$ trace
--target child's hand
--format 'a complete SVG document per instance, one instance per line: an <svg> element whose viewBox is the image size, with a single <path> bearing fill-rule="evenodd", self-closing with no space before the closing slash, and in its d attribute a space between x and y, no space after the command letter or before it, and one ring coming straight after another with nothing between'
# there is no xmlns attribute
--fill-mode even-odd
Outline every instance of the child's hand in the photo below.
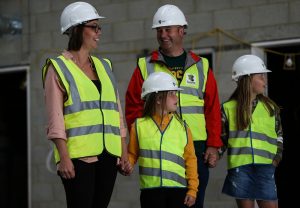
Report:
<svg viewBox="0 0 300 208"><path fill-rule="evenodd" d="M186 195L184 202L185 205L189 207L190 207L195 204L195 202L196 198L189 195Z"/></svg>

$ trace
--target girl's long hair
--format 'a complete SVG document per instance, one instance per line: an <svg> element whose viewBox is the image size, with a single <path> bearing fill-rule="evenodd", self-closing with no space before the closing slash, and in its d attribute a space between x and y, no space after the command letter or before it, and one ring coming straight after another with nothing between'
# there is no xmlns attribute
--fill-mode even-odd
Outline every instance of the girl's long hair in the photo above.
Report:
<svg viewBox="0 0 300 208"><path fill-rule="evenodd" d="M150 93L152 94L147 95L144 107L143 116L144 117L152 117L154 114L155 116L156 108L156 102L159 98L161 101L161 109L165 109L167 96L168 96L168 91L163 91L156 93L157 92ZM173 112L172 112L177 120L184 124L183 120L182 120L177 112L177 111ZM163 118L163 112L161 112L161 117ZM162 121L163 119L161 119L161 123L159 124L160 126L162 125Z"/></svg>
<svg viewBox="0 0 300 208"><path fill-rule="evenodd" d="M251 121L252 110L251 106L251 82L252 76L244 76L240 77L237 83L237 87L233 93L230 97L229 100L237 100L236 116L237 128L238 130L242 130L248 127ZM268 97L262 94L258 94L260 95L257 95L257 99L262 102L267 109L269 113L270 116L273 116L275 113L280 111L280 109L276 103Z"/></svg>

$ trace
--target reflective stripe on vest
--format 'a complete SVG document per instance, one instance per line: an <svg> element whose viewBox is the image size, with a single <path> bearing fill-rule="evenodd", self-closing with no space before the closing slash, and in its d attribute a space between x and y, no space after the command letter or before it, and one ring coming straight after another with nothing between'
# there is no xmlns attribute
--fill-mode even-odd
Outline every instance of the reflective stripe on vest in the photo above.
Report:
<svg viewBox="0 0 300 208"><path fill-rule="evenodd" d="M140 150L139 151L139 165L140 185L141 189L160 187L187 187L187 182L185 172L185 162L183 157L184 149L187 144L187 132L184 124L181 124L177 119L173 117L165 131L161 132L155 122L150 118L140 118L136 120L136 124L137 136Z"/></svg>
<svg viewBox="0 0 300 208"><path fill-rule="evenodd" d="M204 115L204 94L206 85L208 70L208 60L202 57L201 60L189 68L185 70L183 78L180 84L177 84L184 90L177 93L180 93L178 105L179 104L178 112L179 111L179 113L186 122L191 130L193 137L193 141L205 141L207 138L206 127L206 123ZM154 72L161 71L168 73L173 76L174 76L168 68L164 65L160 63L150 63L151 58L149 55L148 57L140 58L138 62L140 70L144 80L146 80L149 74Z"/></svg>
<svg viewBox="0 0 300 208"><path fill-rule="evenodd" d="M64 103L64 117L67 136L68 137L67 144L68 151L71 158L75 158L98 155L103 151L104 146L112 155L121 156L120 117L117 102L117 91L116 84L110 66L106 60L100 60L94 57L92 59L96 68L97 73L102 75L98 76L102 87L100 95L95 85L72 61L65 59L62 55L60 57L48 60L43 70L43 76L46 76L46 70L51 63L54 67L67 93L68 98ZM55 146L55 157L57 163L60 160L58 152Z"/></svg>
<svg viewBox="0 0 300 208"><path fill-rule="evenodd" d="M244 165L251 164L272 164L273 159L277 151L277 135L275 129L275 116L270 116L263 103L259 101L252 115L250 127L244 130L237 130L236 125L236 101L230 101L223 104L224 108L229 124L228 154L227 161L228 159L228 169Z"/></svg>

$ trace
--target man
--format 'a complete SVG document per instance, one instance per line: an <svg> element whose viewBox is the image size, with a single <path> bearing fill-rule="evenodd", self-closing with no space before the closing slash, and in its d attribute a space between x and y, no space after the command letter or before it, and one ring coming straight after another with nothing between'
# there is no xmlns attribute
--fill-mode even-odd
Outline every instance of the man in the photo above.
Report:
<svg viewBox="0 0 300 208"><path fill-rule="evenodd" d="M215 167L218 159L218 148L222 146L222 142L220 138L221 126L220 107L216 82L213 73L209 68L207 59L198 56L190 51L188 52L183 49L183 40L185 33L188 24L182 11L176 6L167 4L159 8L153 18L153 22L152 29L156 29L157 33L157 40L159 44L159 50L155 51L149 56L138 59L138 64L131 78L126 94L126 98L125 111L127 124L129 128L136 118L142 116L144 104L140 97L143 83L150 73L158 71L166 72L176 77L179 86L185 90L178 92L178 112L182 119L186 121L192 132L197 159L199 180L200 184L198 188L196 203L194 207L199 208L203 208L205 191L209 177L209 167Z"/></svg>

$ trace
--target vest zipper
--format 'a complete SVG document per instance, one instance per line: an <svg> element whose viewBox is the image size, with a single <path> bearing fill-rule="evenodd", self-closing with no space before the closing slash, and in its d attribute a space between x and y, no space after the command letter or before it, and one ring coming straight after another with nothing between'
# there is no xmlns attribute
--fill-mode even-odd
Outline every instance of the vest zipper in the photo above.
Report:
<svg viewBox="0 0 300 208"><path fill-rule="evenodd" d="M100 88L99 92L100 96L99 103L100 108L99 109L101 113L102 117L102 127L103 131L102 133L103 145L103 149L106 149L105 144L105 129L104 118L104 114L102 110L101 99L102 99L101 95L102 97L102 84L99 78Z"/></svg>

